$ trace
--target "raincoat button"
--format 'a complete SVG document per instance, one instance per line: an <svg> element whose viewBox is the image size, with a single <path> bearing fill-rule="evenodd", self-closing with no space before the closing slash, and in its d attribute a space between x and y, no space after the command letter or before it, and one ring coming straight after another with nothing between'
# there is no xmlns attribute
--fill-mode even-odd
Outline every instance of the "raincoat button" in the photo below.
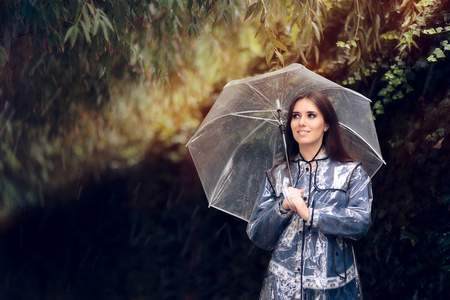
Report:
<svg viewBox="0 0 450 300"><path fill-rule="evenodd" d="M309 171L309 168L306 168L306 171Z"/></svg>
<svg viewBox="0 0 450 300"><path fill-rule="evenodd" d="M304 195L303 200L306 201L307 199L306 195L305 197Z"/></svg>

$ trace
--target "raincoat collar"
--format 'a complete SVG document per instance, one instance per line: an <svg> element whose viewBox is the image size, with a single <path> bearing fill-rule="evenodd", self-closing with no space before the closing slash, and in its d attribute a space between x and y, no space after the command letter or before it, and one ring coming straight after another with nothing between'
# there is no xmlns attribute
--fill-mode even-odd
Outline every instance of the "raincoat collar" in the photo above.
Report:
<svg viewBox="0 0 450 300"><path fill-rule="evenodd" d="M324 160L329 158L329 156L327 152L324 144L322 144L322 145L314 157L311 161L307 161L302 157L300 153L299 153L294 157L292 161L296 162L298 161L302 161L308 163L310 163L316 161Z"/></svg>

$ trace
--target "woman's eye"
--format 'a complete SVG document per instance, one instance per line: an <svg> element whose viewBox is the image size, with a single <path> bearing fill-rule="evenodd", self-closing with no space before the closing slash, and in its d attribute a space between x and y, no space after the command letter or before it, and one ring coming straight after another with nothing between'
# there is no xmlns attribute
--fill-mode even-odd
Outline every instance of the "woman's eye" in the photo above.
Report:
<svg viewBox="0 0 450 300"><path fill-rule="evenodd" d="M314 118L317 116L314 114L308 114L308 117L310 118Z"/></svg>
<svg viewBox="0 0 450 300"><path fill-rule="evenodd" d="M293 119L295 119L299 117L299 114L293 114Z"/></svg>

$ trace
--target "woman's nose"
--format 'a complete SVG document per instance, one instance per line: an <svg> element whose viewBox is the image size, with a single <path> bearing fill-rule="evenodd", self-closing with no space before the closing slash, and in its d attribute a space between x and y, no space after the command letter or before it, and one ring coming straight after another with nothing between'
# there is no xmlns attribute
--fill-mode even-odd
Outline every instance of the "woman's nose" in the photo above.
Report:
<svg viewBox="0 0 450 300"><path fill-rule="evenodd" d="M300 117L299 120L299 124L300 126L304 126L305 125L305 121L304 117Z"/></svg>

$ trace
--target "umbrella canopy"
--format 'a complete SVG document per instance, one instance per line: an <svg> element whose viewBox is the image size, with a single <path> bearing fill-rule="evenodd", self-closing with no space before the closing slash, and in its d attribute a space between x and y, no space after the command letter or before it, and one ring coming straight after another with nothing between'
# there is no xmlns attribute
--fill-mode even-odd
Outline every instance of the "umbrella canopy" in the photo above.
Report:
<svg viewBox="0 0 450 300"><path fill-rule="evenodd" d="M282 138L278 127L285 119L291 101L300 93L312 90L322 92L330 99L338 116L343 136L343 141L349 154L357 161L361 162L365 170L370 176L374 175L384 162L381 153L375 128L369 99L360 94L339 85L309 70L300 64L293 64L282 69L261 75L232 81L226 85L199 128L187 144L210 205L216 208L248 221L258 196L261 182L265 171L281 160L285 152ZM282 119L277 112L277 108L281 108Z"/></svg>

